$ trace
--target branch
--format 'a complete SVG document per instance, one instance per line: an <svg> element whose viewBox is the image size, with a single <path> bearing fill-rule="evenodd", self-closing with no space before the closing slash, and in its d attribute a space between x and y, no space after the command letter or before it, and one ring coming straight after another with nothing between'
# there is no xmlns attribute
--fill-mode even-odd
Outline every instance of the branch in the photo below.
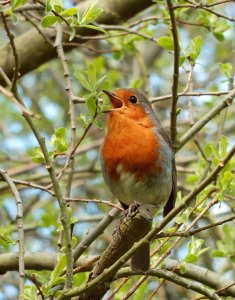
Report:
<svg viewBox="0 0 235 300"><path fill-rule="evenodd" d="M176 125L177 119L177 108L178 94L177 96L178 90L179 68L179 62L180 50L178 38L178 33L176 21L173 7L171 1L172 0L167 0L167 4L170 16L171 22L171 29L173 38L174 48L174 63L173 78L172 93L171 110L170 114L171 118L170 127L170 134L173 150L177 149L176 148L177 136L177 129Z"/></svg>
<svg viewBox="0 0 235 300"><path fill-rule="evenodd" d="M221 300L221 298L216 294L214 290L209 289L197 282L187 280L177 275L172 272L165 270L155 269L157 270L149 270L148 272L144 273L149 276L155 276L153 277L163 278L180 286L182 286L186 288L186 289L190 289L203 295L204 295L210 299L217 300ZM143 275L143 272L131 272L130 268L125 268L123 269L117 273L116 278L121 278L129 276L138 275Z"/></svg>
<svg viewBox="0 0 235 300"><path fill-rule="evenodd" d="M184 264L185 269L185 273L181 274L180 271L179 266L180 266L178 261L170 259L166 259L162 264L162 267L167 270L172 271L176 273L181 275L183 277L191 279L201 283L210 287L217 290L224 287L225 285L227 286L232 283L231 282L225 278L221 278L221 275L217 273L202 267L191 264L190 263ZM226 290L226 295L228 296L235 297L235 286L230 288Z"/></svg>
<svg viewBox="0 0 235 300"><path fill-rule="evenodd" d="M54 252L26 252L24 255L24 260L25 270L35 270L39 271L48 270L52 271L56 265L57 263L58 253ZM0 274L3 274L9 271L14 271L18 270L19 266L19 254L15 252L13 253L8 253L0 254ZM75 264L75 268L77 266L83 265L88 260L83 258L79 260L79 264Z"/></svg>
<svg viewBox="0 0 235 300"><path fill-rule="evenodd" d="M209 8L210 7L212 7L216 5L223 4L227 2L234 2L234 0L231 0L227 1L223 1L215 3L212 5L200 3L200 4L195 3L191 4L175 5L174 4L173 9L183 8L187 8L200 9L204 10L208 12L217 16L217 17L225 19L232 22L235 22L235 19L222 14L215 11Z"/></svg>
<svg viewBox="0 0 235 300"><path fill-rule="evenodd" d="M1 17L3 21L4 27L5 29L10 42L10 43L14 58L14 64L13 71L14 71L12 80L11 89L13 91L17 90L16 89L16 86L17 80L19 76L19 59L17 51L14 40L14 36L10 30L9 29L5 18L6 18L3 12L1 12Z"/></svg>
<svg viewBox="0 0 235 300"><path fill-rule="evenodd" d="M180 140L178 145L177 150L178 151L197 133L212 119L225 108L231 105L235 96L235 87L234 89L230 91L228 95L224 98L222 102L218 104L214 107L206 114L196 123L182 136Z"/></svg>
<svg viewBox="0 0 235 300"><path fill-rule="evenodd" d="M117 271L119 267L113 268L117 259L120 263L120 259L123 263L125 262L119 258L133 246L133 244L137 241L144 236L150 230L151 226L151 222L142 216L139 210L139 207L134 204L129 207L129 208L125 217L120 222L113 234L113 239L96 264L91 274L90 274L88 282L84 285L91 287L89 289L85 289L85 292L79 299L83 300L88 299L90 300L101 299L109 288L111 282L113 277ZM66 299L70 299L70 297L75 295L74 292L77 289L76 288L66 291L62 291L62 295L57 298L59 300ZM97 280L101 276L105 275L106 273L105 279L107 280ZM107 267L109 271L111 269L113 270L106 275ZM97 284L93 285L94 281Z"/></svg>
<svg viewBox="0 0 235 300"><path fill-rule="evenodd" d="M17 105L18 107L23 113L28 115L32 117L37 117L37 118L40 116L35 115L33 112L28 109L23 105L18 100L13 93L7 90L7 89L0 85L0 92L5 96L10 99L13 103Z"/></svg>
<svg viewBox="0 0 235 300"><path fill-rule="evenodd" d="M1 175L5 180L8 184L15 198L17 210L16 220L18 231L18 242L19 248L18 255L19 275L19 293L20 297L23 294L24 290L25 267L24 264L24 237L23 216L23 207L21 198L18 190L13 181L12 181L10 177L7 173L8 172L0 168L0 173Z"/></svg>
<svg viewBox="0 0 235 300"><path fill-rule="evenodd" d="M185 273L181 274L179 267L180 266L179 261L171 259L166 259L162 264L162 271L167 270L176 273L182 277L190 279L201 283L209 287L218 290L233 283L228 280L222 277L217 273L202 267L192 264L188 263L184 264L185 269ZM39 271L44 270L53 270L57 262L57 252L26 252L24 256L24 262L26 270L35 270ZM19 255L16 253L6 253L4 254L0 254L0 274L3 274L9 271L16 271L19 266ZM131 272L130 268L123 268L116 274L114 280L127 276L133 276L138 274ZM235 286L226 289L226 296L235 297ZM86 261L92 259L87 257L84 261L81 257L79 260L79 264L74 265L79 266L86 264ZM91 267L90 265L89 268L82 271L89 271Z"/></svg>
<svg viewBox="0 0 235 300"><path fill-rule="evenodd" d="M98 199L89 199L81 198L77 199L79 198L73 198L65 197L63 198L67 201L65 202L76 202L91 203L89 202L98 203L105 204L109 206L114 207L121 211L125 211L124 210L120 205L116 204L111 201L107 201Z"/></svg>
<svg viewBox="0 0 235 300"><path fill-rule="evenodd" d="M62 44L62 38L63 36L62 27L59 23L57 26L57 33L55 42L54 47L55 47L63 68L66 85L66 91L68 96L69 106L69 112L71 129L70 133L71 135L70 140L71 138L71 148L73 149L76 139L76 130L75 113L73 99L72 85L71 82L69 69L67 64L67 60L65 56L64 51ZM72 288L73 274L73 264L72 249L72 245L70 242L69 256L67 256L66 265L66 275L65 288ZM74 172L74 158L69 159L68 163L70 166L70 170L69 172L65 190L65 196L68 197L70 196L71 189Z"/></svg>
<svg viewBox="0 0 235 300"><path fill-rule="evenodd" d="M161 233L157 234L156 238L161 238L175 236L186 236L184 237L192 236L198 233L214 227L222 225L228 222L230 222L234 220L235 218L235 216L233 216L226 219L224 219L220 221L209 224L202 227L197 228L197 229L186 231L184 230L179 232L171 233L172 234Z"/></svg>

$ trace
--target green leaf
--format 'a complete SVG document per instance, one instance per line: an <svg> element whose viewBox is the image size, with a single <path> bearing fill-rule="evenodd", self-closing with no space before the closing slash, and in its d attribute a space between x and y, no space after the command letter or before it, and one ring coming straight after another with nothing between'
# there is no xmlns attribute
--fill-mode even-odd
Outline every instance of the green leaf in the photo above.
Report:
<svg viewBox="0 0 235 300"><path fill-rule="evenodd" d="M77 8L73 7L71 8L69 8L61 12L60 15L64 17L67 17L75 15L77 12Z"/></svg>
<svg viewBox="0 0 235 300"><path fill-rule="evenodd" d="M58 18L57 17L53 15L48 15L50 16L44 16L41 21L41 26L44 28L51 26L54 24L58 21Z"/></svg>
<svg viewBox="0 0 235 300"><path fill-rule="evenodd" d="M213 32L213 36L219 41L221 42L224 41L224 37L223 33L217 32Z"/></svg>
<svg viewBox="0 0 235 300"><path fill-rule="evenodd" d="M45 159L41 149L40 147L36 147L32 149L29 152L29 154L32 160L33 161L37 163L45 163Z"/></svg>
<svg viewBox="0 0 235 300"><path fill-rule="evenodd" d="M186 209L182 214L177 216L176 219L176 223L178 224L182 224L180 223L186 224L188 223L188 219L190 214L192 210L192 208L190 207Z"/></svg>
<svg viewBox="0 0 235 300"><path fill-rule="evenodd" d="M62 128L59 128L55 129L54 134L52 136L50 142L49 140L49 145L54 148L54 150L58 153L62 153L66 151L68 147L67 148L66 132L66 128L60 127Z"/></svg>
<svg viewBox="0 0 235 300"><path fill-rule="evenodd" d="M10 231L5 228L6 227L1 226L0 229L0 246L4 247L6 249L8 248L8 244L16 245L17 244L16 241L15 241L11 238Z"/></svg>
<svg viewBox="0 0 235 300"><path fill-rule="evenodd" d="M31 285L33 286L25 286L24 288L24 292L21 296L22 299L29 300L38 300L37 293L37 289L35 285Z"/></svg>
<svg viewBox="0 0 235 300"><path fill-rule="evenodd" d="M157 42L161 47L166 49L172 51L174 50L174 46L173 39L171 37L167 36L164 36L160 37L157 41Z"/></svg>
<svg viewBox="0 0 235 300"><path fill-rule="evenodd" d="M91 120L90 116L86 114L82 114L82 112L78 117L78 122L81 123L82 123L83 127L86 128L90 122Z"/></svg>
<svg viewBox="0 0 235 300"><path fill-rule="evenodd" d="M16 14L12 12L11 16L13 24L16 25L18 22L18 18Z"/></svg>
<svg viewBox="0 0 235 300"><path fill-rule="evenodd" d="M97 89L102 86L102 85L107 78L107 75L102 76L100 79L97 80L95 84L95 88Z"/></svg>
<svg viewBox="0 0 235 300"><path fill-rule="evenodd" d="M69 41L72 41L76 34L76 29L74 27L70 27L71 29L69 39Z"/></svg>
<svg viewBox="0 0 235 300"><path fill-rule="evenodd" d="M78 26L80 27L83 27L99 31L103 33L107 34L107 31L103 29L100 27L92 25L86 24L82 25Z"/></svg>
<svg viewBox="0 0 235 300"><path fill-rule="evenodd" d="M50 4L51 8L59 14L62 12L63 8L63 1L61 0L48 0L48 1Z"/></svg>
<svg viewBox="0 0 235 300"><path fill-rule="evenodd" d="M198 254L199 256L203 254L209 250L211 248L208 247L206 248L204 248L198 252Z"/></svg>
<svg viewBox="0 0 235 300"><path fill-rule="evenodd" d="M183 54L181 57L180 55L179 62L179 66L182 66L186 58L185 54L184 56Z"/></svg>
<svg viewBox="0 0 235 300"><path fill-rule="evenodd" d="M74 286L80 286L86 279L86 274L85 272L83 273L79 273L74 275L73 278L73 282Z"/></svg>
<svg viewBox="0 0 235 300"><path fill-rule="evenodd" d="M36 276L37 282L39 282L41 284L46 285L48 282L48 278L46 277L42 274L38 272L39 273L34 273L35 278Z"/></svg>
<svg viewBox="0 0 235 300"><path fill-rule="evenodd" d="M97 118L94 122L96 126L97 125L98 128L103 129L103 124L102 120L98 119Z"/></svg>
<svg viewBox="0 0 235 300"><path fill-rule="evenodd" d="M91 63L88 67L88 78L93 91L95 91L96 79L96 70L94 65L92 64Z"/></svg>
<svg viewBox="0 0 235 300"><path fill-rule="evenodd" d="M197 37L192 40L191 41L189 45L190 51L189 55L190 59L193 63L195 62L197 58L200 53L202 44L202 40L200 36Z"/></svg>
<svg viewBox="0 0 235 300"><path fill-rule="evenodd" d="M92 92L92 87L91 87L89 82L82 73L77 70L76 70L74 74L75 74L75 76L80 82L84 88Z"/></svg>
<svg viewBox="0 0 235 300"><path fill-rule="evenodd" d="M214 145L210 144L210 147L213 154L216 159L220 160L220 156L218 151L215 147Z"/></svg>
<svg viewBox="0 0 235 300"><path fill-rule="evenodd" d="M167 234L170 234L176 231L176 227L172 227L165 230L166 235Z"/></svg>
<svg viewBox="0 0 235 300"><path fill-rule="evenodd" d="M184 261L187 263L193 263L197 261L198 259L198 257L196 255L189 253L186 257Z"/></svg>
<svg viewBox="0 0 235 300"><path fill-rule="evenodd" d="M164 253L170 248L171 244L170 242L165 242L163 246L161 248L159 252L160 256L161 255Z"/></svg>
<svg viewBox="0 0 235 300"><path fill-rule="evenodd" d="M123 57L124 56L123 51L117 51L117 50L113 52L113 55L112 55L115 60L121 60Z"/></svg>
<svg viewBox="0 0 235 300"><path fill-rule="evenodd" d="M27 0L12 0L11 3L11 7L12 11L16 8L20 6L21 6L27 2Z"/></svg>
<svg viewBox="0 0 235 300"><path fill-rule="evenodd" d="M77 238L74 236L72 236L72 249L73 247L74 249L77 244Z"/></svg>
<svg viewBox="0 0 235 300"><path fill-rule="evenodd" d="M57 285L61 284L65 282L65 278L61 277L59 277L55 278L55 280L53 282L53 286L56 285Z"/></svg>
<svg viewBox="0 0 235 300"><path fill-rule="evenodd" d="M212 153L211 144L206 144L204 148L204 152L207 158L209 158Z"/></svg>
<svg viewBox="0 0 235 300"><path fill-rule="evenodd" d="M58 284L60 280L59 277L62 275L66 265L66 255L64 254L59 253L58 257L58 261L54 269L51 274L50 280L48 284L50 287L54 285L57 281Z"/></svg>
<svg viewBox="0 0 235 300"><path fill-rule="evenodd" d="M229 63L219 63L219 67L220 71L225 77L229 78L233 77L232 76L233 69L231 64Z"/></svg>
<svg viewBox="0 0 235 300"><path fill-rule="evenodd" d="M180 272L181 274L185 274L186 272L186 268L184 264L181 264L180 267Z"/></svg>
<svg viewBox="0 0 235 300"><path fill-rule="evenodd" d="M86 105L91 115L94 116L96 111L97 103L97 99L93 96L95 95L92 95L86 99Z"/></svg>
<svg viewBox="0 0 235 300"><path fill-rule="evenodd" d="M225 255L223 254L225 253L219 250L215 250L212 252L212 256L215 257L224 257Z"/></svg>
<svg viewBox="0 0 235 300"><path fill-rule="evenodd" d="M83 15L81 21L81 25L87 24L92 22L99 16L103 13L103 10L104 9L95 7L95 6L97 3L97 1L95 0L86 10Z"/></svg>
<svg viewBox="0 0 235 300"><path fill-rule="evenodd" d="M223 135L220 137L219 144L219 151L220 155L222 158L227 154L227 150L228 144L227 137Z"/></svg>

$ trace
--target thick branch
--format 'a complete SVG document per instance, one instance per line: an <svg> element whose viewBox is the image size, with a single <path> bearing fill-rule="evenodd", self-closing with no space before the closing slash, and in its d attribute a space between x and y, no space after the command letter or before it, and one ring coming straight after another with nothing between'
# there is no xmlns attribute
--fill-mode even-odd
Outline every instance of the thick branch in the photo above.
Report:
<svg viewBox="0 0 235 300"><path fill-rule="evenodd" d="M151 228L151 222L147 220L140 214L137 206L134 204L128 208L128 212L124 219L121 220L120 223L114 232L112 241L108 247L102 255L100 259L96 264L89 278L88 282L93 280L111 266L124 254L132 247L135 242L139 240L148 233ZM94 289L91 289L83 294L80 298L82 300L88 299L91 300L97 300L102 298L108 289L113 277L117 270L118 269L114 269L112 273L110 273L105 282L101 281L96 285Z"/></svg>

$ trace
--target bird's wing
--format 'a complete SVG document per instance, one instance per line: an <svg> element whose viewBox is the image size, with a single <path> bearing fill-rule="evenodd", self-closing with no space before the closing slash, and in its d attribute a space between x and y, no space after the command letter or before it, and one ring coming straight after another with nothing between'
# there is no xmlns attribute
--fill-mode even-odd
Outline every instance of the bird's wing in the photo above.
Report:
<svg viewBox="0 0 235 300"><path fill-rule="evenodd" d="M172 160L172 190L168 200L164 208L164 209L163 213L164 217L174 208L175 204L177 189L177 180L176 167L174 155L173 153ZM171 141L168 135L159 122L158 127L158 129L164 140L171 146Z"/></svg>
<svg viewBox="0 0 235 300"><path fill-rule="evenodd" d="M169 198L164 208L163 213L164 217L174 208L175 204L177 189L177 182L176 169L175 160L176 159L172 158L172 190Z"/></svg>

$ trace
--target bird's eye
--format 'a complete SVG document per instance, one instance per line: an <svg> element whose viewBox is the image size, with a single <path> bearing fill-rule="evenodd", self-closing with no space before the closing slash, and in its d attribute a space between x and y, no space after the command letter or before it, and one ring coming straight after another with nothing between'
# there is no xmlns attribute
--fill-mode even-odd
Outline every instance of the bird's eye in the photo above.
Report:
<svg viewBox="0 0 235 300"><path fill-rule="evenodd" d="M137 97L135 96L131 96L129 100L130 100L130 102L134 104L137 103Z"/></svg>

